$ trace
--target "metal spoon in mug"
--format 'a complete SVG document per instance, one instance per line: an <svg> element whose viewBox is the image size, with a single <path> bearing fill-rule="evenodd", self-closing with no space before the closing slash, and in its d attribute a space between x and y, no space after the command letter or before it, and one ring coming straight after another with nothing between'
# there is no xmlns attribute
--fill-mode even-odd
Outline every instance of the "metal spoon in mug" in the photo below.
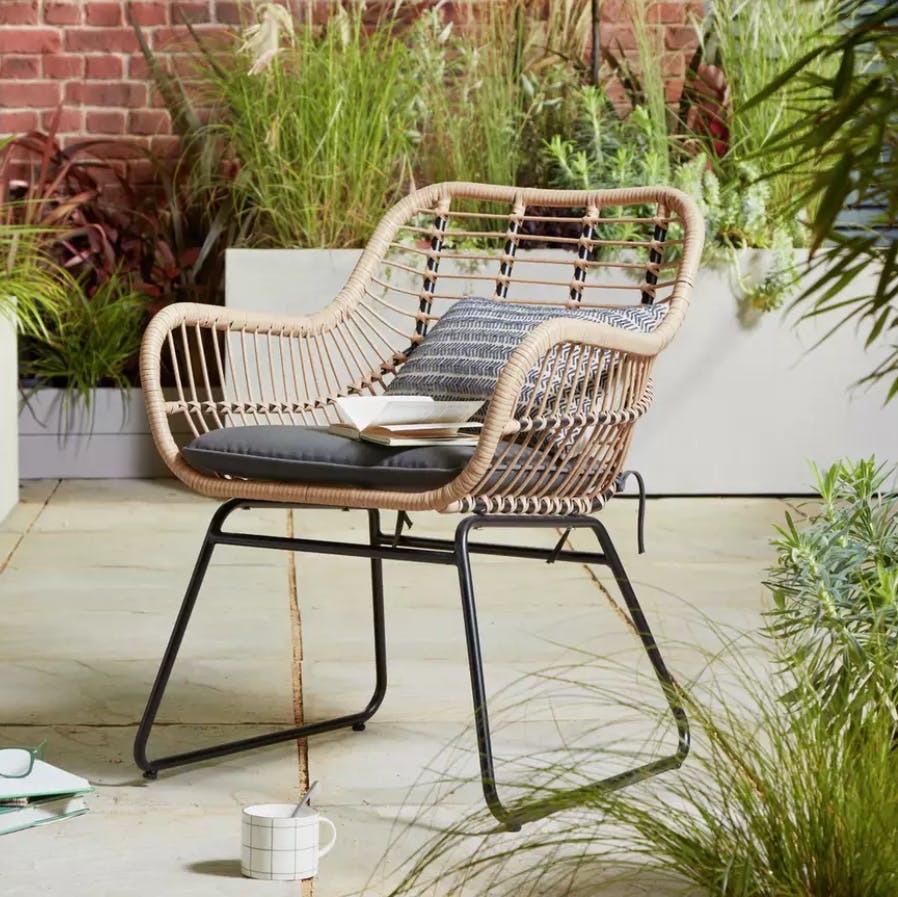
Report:
<svg viewBox="0 0 898 897"><path fill-rule="evenodd" d="M297 816L305 804L309 801L312 794L318 784L318 780L315 780L310 786L299 802L290 817L293 818Z"/></svg>

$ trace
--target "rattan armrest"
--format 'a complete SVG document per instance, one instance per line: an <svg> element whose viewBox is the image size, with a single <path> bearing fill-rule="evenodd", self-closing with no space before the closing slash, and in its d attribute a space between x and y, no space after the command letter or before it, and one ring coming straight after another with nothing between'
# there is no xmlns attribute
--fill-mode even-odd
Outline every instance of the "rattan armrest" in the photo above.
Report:
<svg viewBox="0 0 898 897"><path fill-rule="evenodd" d="M628 436L621 440L620 429L629 430L650 406L653 397L649 375L655 358L666 343L661 328L650 334L633 333L606 324L558 317L539 325L522 341L503 369L492 398L477 447L466 469L445 488L445 497L451 509L491 502L504 506L518 502L525 511L530 505L544 511L547 501L575 502L582 511L604 493L622 468ZM576 346L580 351L579 360L565 387L539 402L530 400L522 414L519 409L527 375L536 365L546 369L562 357L562 350ZM586 373L600 352L604 359L602 381ZM605 450L606 446L614 446L611 454Z"/></svg>
<svg viewBox="0 0 898 897"><path fill-rule="evenodd" d="M330 307L310 316L294 317L243 311L236 309L197 303L176 303L163 309L151 320L143 337L140 356L141 383L151 430L157 447L165 460L171 465L178 459L179 449L172 433L172 415L182 413L195 436L211 428L206 423L207 416L216 419L225 411L219 384L228 376L229 360L223 359L217 343L208 347L204 345L203 332L236 333L244 340L250 335L254 337L311 340L337 327L339 320ZM175 376L177 399L168 401L162 391L163 353L167 347ZM278 404L286 407L293 400L307 407L326 401L327 395L311 395L301 400L295 395L288 396L287 382L280 402L265 401L266 410ZM239 405L239 413L253 412L263 405L250 398ZM241 343L243 367L247 365L245 342ZM255 359L259 378L265 373L259 366L259 355Z"/></svg>

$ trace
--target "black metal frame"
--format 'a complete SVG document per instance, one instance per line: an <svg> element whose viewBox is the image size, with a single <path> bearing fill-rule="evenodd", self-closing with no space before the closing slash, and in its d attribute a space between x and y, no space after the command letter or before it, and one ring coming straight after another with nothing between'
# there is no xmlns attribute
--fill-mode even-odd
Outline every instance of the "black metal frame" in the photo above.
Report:
<svg viewBox="0 0 898 897"><path fill-rule="evenodd" d="M369 544L230 532L223 530L224 521L237 509L305 506L234 499L225 502L213 515L135 738L134 755L136 762L147 778L155 778L161 770L347 727L360 732L379 707L386 693L387 677L382 561L399 560L456 566L459 575L483 793L490 812L509 830L518 830L523 823L541 818L565 806L574 806L596 791L620 788L681 765L689 750L689 727L677 685L664 662L615 547L604 525L590 516L552 516L471 515L460 520L453 540L403 535L404 515L400 514L394 535L382 532L378 510L369 510ZM547 800L509 808L500 801L496 782L470 557L471 553L542 560L597 564L610 567L665 697L677 729L678 743L675 753ZM372 603L375 651L375 689L369 702L360 712L155 759L147 757L147 742L215 546L228 545L371 558ZM562 528L566 531L553 549L470 542L472 529L501 528ZM570 529L592 529L602 551L587 552L564 548ZM640 543L643 505L640 501Z"/></svg>

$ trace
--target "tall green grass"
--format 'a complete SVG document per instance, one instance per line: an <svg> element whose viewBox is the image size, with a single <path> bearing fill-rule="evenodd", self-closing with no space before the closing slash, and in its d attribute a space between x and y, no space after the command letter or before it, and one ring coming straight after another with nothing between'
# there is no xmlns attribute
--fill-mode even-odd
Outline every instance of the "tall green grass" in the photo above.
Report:
<svg viewBox="0 0 898 897"><path fill-rule="evenodd" d="M417 159L417 175L424 184L452 180L464 180L515 184L521 160L520 149L523 123L521 86L513 47L506 47L504 52L497 52L490 39L495 13L490 7L486 14L487 21L465 34L445 24L437 10L432 11L427 21L420 23L414 36L421 64L420 99L424 113L424 136Z"/></svg>
<svg viewBox="0 0 898 897"><path fill-rule="evenodd" d="M749 106L748 101L816 46L823 44L834 35L839 27L840 0L809 0L799 3L780 0L710 0L705 27L704 44L706 58L722 66L729 87L732 112L730 118L730 162L754 161L769 181L770 205L777 213L794 208L794 199L801 192L799 183L789 166L796 161L797 149L785 149L776 159L765 156L762 150L780 133L802 126L830 102L831 97L825 89L808 91L799 100L783 89ZM810 75L826 77L834 73L838 62L821 56L811 64Z"/></svg>
<svg viewBox="0 0 898 897"><path fill-rule="evenodd" d="M457 3L453 14L460 24L451 23L442 3L403 26L401 1L385 11L374 28L366 24L364 4L336 5L323 25L308 16L292 23L283 9L275 16L270 4L258 5L255 41L246 40L246 27L224 48L207 45L195 32L197 66L189 88L156 63L148 46L143 49L185 142L185 157L191 161L191 190L213 211L227 203L237 243L262 246L358 246L365 242L384 209L415 182L467 180L514 184L537 183L545 169L542 144L570 121L571 97L582 75L588 35L589 0L553 0L544 6L519 0L486 3ZM212 110L205 121L198 109Z"/></svg>
<svg viewBox="0 0 898 897"><path fill-rule="evenodd" d="M635 691L594 684L620 679L622 664L601 656L544 676L554 703L578 692L606 722L563 752L552 750L526 758L527 774L501 785L506 794L535 798L558 811L550 818L527 825L519 835L498 834L490 815L484 810L443 831L412 857L394 894L489 894L493 897L595 897L635 893L697 897L894 897L898 890L898 774L895 751L898 740L898 579L896 575L898 508L890 472L872 459L855 463L841 461L817 475L821 501L799 522L789 516L773 542L778 554L768 582L776 604L757 634L725 631L706 618L694 629L704 648L691 647L691 653L707 660L703 671L679 690L690 721L693 747L681 769L615 792L592 791L580 807L571 808L566 792L589 784L597 759L616 755L609 734L614 722L630 719L633 712L660 725L647 745L657 751L665 732L663 716L651 710Z"/></svg>
<svg viewBox="0 0 898 897"><path fill-rule="evenodd" d="M395 894L488 895L492 897L595 897L635 893L697 897L893 897L898 891L898 768L895 758L896 707L881 688L868 693L864 682L858 682L842 708L824 701L803 672L792 668L780 677L769 672L782 659L767 647L744 639L711 661L717 675L684 689L684 700L691 721L694 747L682 769L617 792L599 793L576 811L566 807L563 789L584 784L588 756L582 746L569 763L530 757L531 772L520 786L539 780L550 784L530 787L543 800L557 792L558 814L527 826L517 835L498 833L484 810L431 841L415 856ZM621 712L632 709L633 700L596 689L595 702L605 712L616 701ZM874 674L894 682L896 655L880 656ZM780 700L785 691L801 689L807 698L796 708ZM563 687L578 686L575 670Z"/></svg>
<svg viewBox="0 0 898 897"><path fill-rule="evenodd" d="M23 336L44 337L48 336L47 319L60 309L65 302L74 279L55 264L43 248L48 232L44 229L0 220L0 314L9 317L15 316L17 327ZM7 202L6 210L9 214L15 205Z"/></svg>
<svg viewBox="0 0 898 897"><path fill-rule="evenodd" d="M200 47L202 86L193 101L212 110L209 119L190 130L188 151L204 161L195 168L193 188L213 203L226 193L245 244L260 246L342 247L363 244L381 215L385 204L395 200L409 185L412 156L419 137L417 66L409 46L395 35L395 19L385 18L378 28L365 28L362 5L354 4L319 27L310 21L298 23L290 34L282 35L281 50L261 72L249 74L255 60L246 49L219 53ZM228 166L209 164L210 154L233 163Z"/></svg>
<svg viewBox="0 0 898 897"><path fill-rule="evenodd" d="M131 385L144 324L148 310L148 297L134 288L130 279L113 270L109 278L103 281L88 295L81 281L71 278L64 281L66 288L64 296L44 317L44 332L22 338L20 370L23 377L37 379L39 386L60 386L64 388L62 412L67 427L79 402L92 413L91 392L96 386L113 386L123 390Z"/></svg>
<svg viewBox="0 0 898 897"><path fill-rule="evenodd" d="M421 98L426 114L425 136L418 155L417 170L422 181L465 180L524 185L539 183L544 172L543 143L568 126L571 116L574 91L582 81L589 36L589 0L552 0L544 5L521 0L499 0L487 4L468 1L455 4L456 24L450 26L438 7L419 23L414 39L417 54L422 63Z"/></svg>

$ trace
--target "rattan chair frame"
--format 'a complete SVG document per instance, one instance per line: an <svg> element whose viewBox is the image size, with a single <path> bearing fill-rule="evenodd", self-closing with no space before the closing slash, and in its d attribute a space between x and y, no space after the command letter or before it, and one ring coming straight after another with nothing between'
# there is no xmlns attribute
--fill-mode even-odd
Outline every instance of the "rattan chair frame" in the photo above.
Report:
<svg viewBox="0 0 898 897"><path fill-rule="evenodd" d="M570 804L583 800L590 789L619 787L681 764L689 748L688 725L676 684L666 667L606 528L590 515L621 490L627 475L623 467L635 423L651 405L653 361L675 336L688 307L702 246L704 223L690 198L670 188L594 191L543 190L451 182L415 190L385 214L344 288L324 311L299 319L187 303L168 306L151 321L141 349L141 371L148 416L156 445L170 470L193 491L227 500L213 517L137 734L134 758L149 778L164 769L343 727L361 730L380 705L387 685L382 563L385 559L456 565L459 575L484 796L491 811L504 826L512 829L561 807L565 800L505 807L497 791L470 563L470 553L605 565L611 570L669 705L678 738L675 753L570 793ZM441 488L415 492L217 477L192 469L181 456L172 423L180 417L195 436L219 427L253 424L320 424L335 421L334 400L342 394L379 394L437 318L440 303L465 299L460 287L469 277L445 270L446 260L469 259L498 265L488 277L496 302L553 303L568 309L590 305L614 292L668 305L662 324L652 333L638 333L563 316L540 324L526 336L503 368L470 461L457 477ZM370 703L359 713L151 760L146 745L214 548L222 544L371 558L376 684ZM236 508L262 507L358 508L369 511L369 544L268 536L226 531L222 525ZM497 526L562 528L565 532L554 550L469 542L471 529ZM416 538L402 531L408 511L463 512L454 540ZM541 377L565 384L552 395L522 400L529 372L536 367ZM583 552L564 547L569 530L590 527L600 542L601 552ZM523 257L525 249L548 243L574 250L570 260ZM399 511L397 530L392 536L381 531L379 510ZM526 229L532 223L559 224L561 236L531 236ZM518 273L536 260L554 266L555 278ZM625 248L630 257L604 261L600 254L605 245ZM565 235L573 220L553 209L578 209L577 236ZM606 238L609 226L627 227L626 238ZM166 396L163 373L173 376L175 388ZM644 504L640 503L640 550ZM602 379L588 374L599 366Z"/></svg>

